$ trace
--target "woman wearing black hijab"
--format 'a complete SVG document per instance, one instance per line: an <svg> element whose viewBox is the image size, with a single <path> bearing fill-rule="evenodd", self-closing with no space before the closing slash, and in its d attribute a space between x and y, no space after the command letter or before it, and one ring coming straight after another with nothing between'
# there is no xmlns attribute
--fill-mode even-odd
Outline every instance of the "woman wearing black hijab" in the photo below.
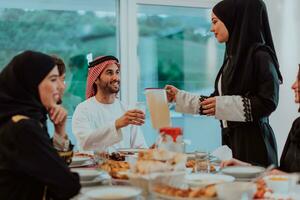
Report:
<svg viewBox="0 0 300 200"><path fill-rule="evenodd" d="M212 14L212 29L218 41L226 43L226 49L223 64L217 76L215 83L215 91L209 98L196 96L180 90L172 86L166 86L169 101L176 99L176 106L177 111L191 113L198 113L216 117L221 120L222 134L222 144L227 145L232 149L233 157L237 158L244 161L259 165L266 166L273 164L277 165L277 147L275 138L272 130L269 124L269 115L276 109L278 102L279 85L282 81L282 77L279 70L279 66L274 48L265 5L262 0L223 0L213 7Z"/></svg>
<svg viewBox="0 0 300 200"><path fill-rule="evenodd" d="M59 98L58 85L58 72L57 67L50 56L38 52L26 51L14 57L10 63L6 66L0 74L0 198L5 200L14 199L22 200L41 199L45 197L48 199L68 199L77 194L80 189L79 178L77 174L71 173L68 167L55 150L49 137L46 126L47 110L51 110L56 104Z"/></svg>
<svg viewBox="0 0 300 200"><path fill-rule="evenodd" d="M278 169L283 171L286 172L292 173L293 172L300 172L300 117L298 117L293 123L293 124L286 141L281 157L280 162L280 166ZM297 77L291 88L294 92L295 96L295 103L300 103L300 66L299 64L299 69ZM241 166L249 165L249 163L242 162L236 159L232 159L230 160L224 161L221 163L221 167L230 166L243 165ZM278 174L283 172L276 170L275 170L270 173ZM298 112L300 112L300 108L299 106Z"/></svg>

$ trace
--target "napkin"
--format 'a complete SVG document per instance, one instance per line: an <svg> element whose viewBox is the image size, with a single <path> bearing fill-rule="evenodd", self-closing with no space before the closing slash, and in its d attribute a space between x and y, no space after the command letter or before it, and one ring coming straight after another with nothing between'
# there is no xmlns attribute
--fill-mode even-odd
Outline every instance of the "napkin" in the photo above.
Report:
<svg viewBox="0 0 300 200"><path fill-rule="evenodd" d="M232 159L233 155L232 157L232 150L226 145L222 145L224 146L221 146L214 150L211 154L212 155L216 157L220 160L228 160Z"/></svg>

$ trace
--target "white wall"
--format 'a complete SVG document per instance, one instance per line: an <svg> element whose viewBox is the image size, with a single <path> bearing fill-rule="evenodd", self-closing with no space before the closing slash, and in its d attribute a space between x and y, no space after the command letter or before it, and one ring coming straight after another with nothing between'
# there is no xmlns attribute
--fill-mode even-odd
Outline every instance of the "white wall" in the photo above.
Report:
<svg viewBox="0 0 300 200"><path fill-rule="evenodd" d="M292 83L295 81L298 69L298 64L300 64L300 13L297 12L300 5L300 0L265 0L268 10L269 16L274 42L280 65L280 69L284 79L284 81L280 88L280 96L279 105L276 111L271 116L271 123L277 140L279 155L280 156L289 131L295 118L299 116L298 107L294 102L294 94L291 88Z"/></svg>

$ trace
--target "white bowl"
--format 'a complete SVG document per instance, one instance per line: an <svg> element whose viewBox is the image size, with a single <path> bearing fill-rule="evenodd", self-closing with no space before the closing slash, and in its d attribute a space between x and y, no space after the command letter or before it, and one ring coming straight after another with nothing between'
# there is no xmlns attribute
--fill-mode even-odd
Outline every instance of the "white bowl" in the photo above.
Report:
<svg viewBox="0 0 300 200"><path fill-rule="evenodd" d="M256 191L256 186L254 183L250 182L232 182L228 183L216 184L216 186L215 186L217 191L218 199L223 200L241 200L244 195L248 197L248 199L252 199L254 194Z"/></svg>
<svg viewBox="0 0 300 200"><path fill-rule="evenodd" d="M275 193L280 193L284 194L288 193L290 184L290 180L288 176L286 175L270 175L263 178L264 179L266 183L268 188L269 188Z"/></svg>
<svg viewBox="0 0 300 200"><path fill-rule="evenodd" d="M77 168L70 170L73 172L75 172L79 174L81 182L82 181L90 181L96 178L97 177L102 173L104 172L93 169L75 169Z"/></svg>
<svg viewBox="0 0 300 200"><path fill-rule="evenodd" d="M263 172L265 171L265 168L257 166L228 166L230 167L226 167L221 170L222 173L225 174L233 176L236 178L254 178L258 176Z"/></svg>
<svg viewBox="0 0 300 200"><path fill-rule="evenodd" d="M141 193L141 191L139 188L127 186L101 186L103 187L98 187L85 193L84 195L92 199L101 200L136 200Z"/></svg>

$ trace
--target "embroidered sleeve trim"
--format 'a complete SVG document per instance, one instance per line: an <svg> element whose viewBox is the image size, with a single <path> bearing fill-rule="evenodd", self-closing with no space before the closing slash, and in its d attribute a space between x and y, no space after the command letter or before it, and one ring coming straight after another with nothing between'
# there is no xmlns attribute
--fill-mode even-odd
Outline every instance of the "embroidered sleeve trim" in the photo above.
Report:
<svg viewBox="0 0 300 200"><path fill-rule="evenodd" d="M201 105L200 103L209 97L201 95L200 94L199 101L199 113L200 115L204 115L203 110L204 110Z"/></svg>
<svg viewBox="0 0 300 200"><path fill-rule="evenodd" d="M250 122L253 121L252 113L251 108L251 104L250 99L246 98L247 97L242 97L243 107L244 107L243 111L244 111L245 120L246 122Z"/></svg>

